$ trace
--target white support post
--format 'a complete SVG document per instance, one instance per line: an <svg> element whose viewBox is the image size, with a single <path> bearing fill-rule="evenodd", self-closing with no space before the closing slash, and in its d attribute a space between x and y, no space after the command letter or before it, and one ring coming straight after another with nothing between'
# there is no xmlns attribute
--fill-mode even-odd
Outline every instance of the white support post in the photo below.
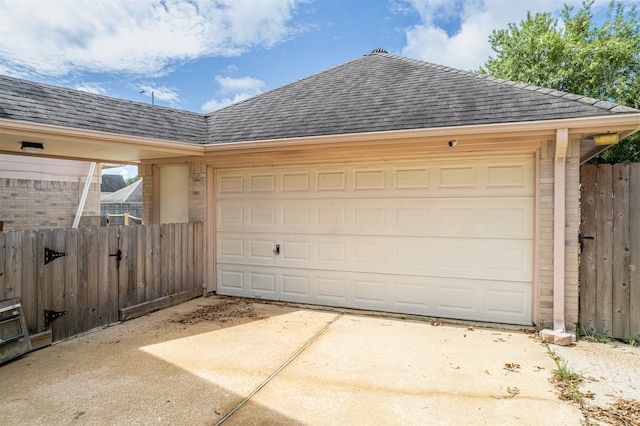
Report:
<svg viewBox="0 0 640 426"><path fill-rule="evenodd" d="M565 333L565 239L566 217L565 206L566 190L565 176L566 168L566 159L568 144L568 129L557 129L555 149L554 172L554 246L553 254L554 272L553 313L554 332L561 333Z"/></svg>
<svg viewBox="0 0 640 426"><path fill-rule="evenodd" d="M91 183L96 166L96 162L92 162L90 166L89 170L83 191L73 223L72 228L77 229L79 225L80 219L82 215L88 194Z"/></svg>

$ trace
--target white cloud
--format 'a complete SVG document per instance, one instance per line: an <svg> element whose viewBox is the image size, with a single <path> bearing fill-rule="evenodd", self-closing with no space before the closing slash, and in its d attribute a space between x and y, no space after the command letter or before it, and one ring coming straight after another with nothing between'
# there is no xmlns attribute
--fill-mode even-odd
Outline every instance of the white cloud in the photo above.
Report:
<svg viewBox="0 0 640 426"><path fill-rule="evenodd" d="M249 98L262 92L266 84L261 80L250 77L233 78L231 77L216 76L215 80L221 87L218 93L222 98L216 99L212 99L203 104L201 108L203 112L209 112L214 111Z"/></svg>
<svg viewBox="0 0 640 426"><path fill-rule="evenodd" d="M110 174L121 175L126 180L130 178L138 176L138 166L122 166L117 168L105 169L102 174Z"/></svg>
<svg viewBox="0 0 640 426"><path fill-rule="evenodd" d="M563 7L564 2L553 0L522 0L518 1L496 0L406 0L420 16L422 22L406 30L407 43L402 50L403 55L464 70L478 69L493 54L488 39L492 30L506 28L509 22L519 22L525 18L527 11L535 12L550 12L557 14ZM579 7L581 3L579 0L566 0L566 4L573 4ZM459 21L459 28L450 31L450 23ZM594 8L606 6L599 2Z"/></svg>
<svg viewBox="0 0 640 426"><path fill-rule="evenodd" d="M105 95L107 94L107 90L102 87L99 83L81 83L76 86L75 89L81 91L94 94Z"/></svg>
<svg viewBox="0 0 640 426"><path fill-rule="evenodd" d="M271 46L287 38L294 31L289 25L298 0L167 0L66 0L62 1L40 0L0 0L2 15L0 29L0 61L4 63L4 68L16 74L28 71L51 76L61 76L73 71L118 72L156 76L166 74L173 64L208 56L230 56L239 54L256 45Z"/></svg>

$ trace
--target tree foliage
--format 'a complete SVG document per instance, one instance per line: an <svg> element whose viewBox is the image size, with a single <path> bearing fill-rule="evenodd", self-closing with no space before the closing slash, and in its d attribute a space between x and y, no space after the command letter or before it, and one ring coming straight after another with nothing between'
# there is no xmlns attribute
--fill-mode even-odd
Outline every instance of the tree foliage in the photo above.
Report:
<svg viewBox="0 0 640 426"><path fill-rule="evenodd" d="M495 54L477 71L501 78L606 100L640 110L640 23L636 6L628 8L620 1L611 0L605 21L599 26L595 23L592 8L594 0L584 1L579 11L565 4L558 20L549 12L532 14L528 12L526 18L518 23L509 23L507 29L493 30L489 40ZM637 134L609 148L597 158L595 162L623 162L640 161L640 138Z"/></svg>
<svg viewBox="0 0 640 426"><path fill-rule="evenodd" d="M128 186L132 184L141 179L139 176L136 176L128 178L125 181L126 186Z"/></svg>

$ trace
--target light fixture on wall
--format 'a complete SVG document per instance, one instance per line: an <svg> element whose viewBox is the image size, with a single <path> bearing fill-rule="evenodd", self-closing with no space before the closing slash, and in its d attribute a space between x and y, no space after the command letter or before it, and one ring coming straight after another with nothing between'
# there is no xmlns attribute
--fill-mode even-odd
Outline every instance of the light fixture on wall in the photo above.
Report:
<svg viewBox="0 0 640 426"><path fill-rule="evenodd" d="M594 141L595 145L608 145L617 144L619 141L619 135L616 133L609 133L605 134L599 134L594 136Z"/></svg>
<svg viewBox="0 0 640 426"><path fill-rule="evenodd" d="M22 142L21 145L21 151L25 153L35 154L39 154L43 152L44 147L42 143L32 142Z"/></svg>

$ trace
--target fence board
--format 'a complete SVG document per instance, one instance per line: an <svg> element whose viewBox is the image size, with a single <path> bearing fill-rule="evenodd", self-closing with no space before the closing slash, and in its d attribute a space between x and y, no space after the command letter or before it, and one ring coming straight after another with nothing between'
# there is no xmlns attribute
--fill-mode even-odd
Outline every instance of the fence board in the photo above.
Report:
<svg viewBox="0 0 640 426"><path fill-rule="evenodd" d="M97 319L100 326L109 324L109 268L109 252L108 228L102 227L98 229L97 241L98 239L98 254L97 258L98 268L98 302Z"/></svg>
<svg viewBox="0 0 640 426"><path fill-rule="evenodd" d="M16 292L17 283L20 283L21 268L20 263L21 258L20 245L21 233L18 231L9 231L6 235L5 268L5 284L3 297L9 299L17 297Z"/></svg>
<svg viewBox="0 0 640 426"><path fill-rule="evenodd" d="M65 273L65 284L66 292L65 305L64 309L67 313L64 318L66 325L66 332L65 337L71 336L85 329L80 321L78 315L78 262L79 244L78 246L79 233L77 229L68 229L65 236L66 240L67 257L65 259L67 263L67 267Z"/></svg>
<svg viewBox="0 0 640 426"><path fill-rule="evenodd" d="M194 223L186 223L186 238L187 242L186 247L186 257L185 268L187 273L184 277L186 283L190 283L190 285L184 287L185 290L193 288L194 278L194 269L193 265L194 253Z"/></svg>
<svg viewBox="0 0 640 426"><path fill-rule="evenodd" d="M597 247L597 273L596 277L597 289L597 317L599 332L608 336L612 336L612 293L611 289L612 277L613 235L613 204L612 181L612 169L610 165L606 164L597 166L597 186L598 190L597 205L597 236L598 240Z"/></svg>
<svg viewBox="0 0 640 426"><path fill-rule="evenodd" d="M119 231L118 227L108 227L108 236L107 234L109 251L108 272L108 300L107 300L109 316L108 323L110 324L118 321L118 311L119 307L118 303L119 287L119 270L118 266L119 262L117 256L119 248Z"/></svg>
<svg viewBox="0 0 640 426"><path fill-rule="evenodd" d="M169 224L160 224L160 246L161 254L160 256L161 260L160 271L161 275L160 290L160 297L165 297L170 293L168 288L169 284L169 260L170 260L168 251L169 243Z"/></svg>
<svg viewBox="0 0 640 426"><path fill-rule="evenodd" d="M179 293L183 290L182 267L183 265L182 260L182 228L181 224L174 224L174 233L175 237L174 244L174 250L173 254L174 258L174 265L175 293Z"/></svg>
<svg viewBox="0 0 640 426"><path fill-rule="evenodd" d="M38 273L38 308L37 312L38 316L38 329L34 332L44 332L46 329L44 317L44 309L48 309L51 304L51 275L49 265L45 265L43 260L44 256L45 247L49 247L51 243L51 230L40 230L38 233L38 246L34 262L37 267Z"/></svg>
<svg viewBox="0 0 640 426"><path fill-rule="evenodd" d="M199 286L204 287L204 277L203 273L204 269L204 228L202 223L195 223L194 230L194 281L198 287Z"/></svg>
<svg viewBox="0 0 640 426"><path fill-rule="evenodd" d="M629 166L624 164L616 164L612 166L613 182L613 222L613 244L612 273L612 336L628 336L629 330L629 270Z"/></svg>
<svg viewBox="0 0 640 426"><path fill-rule="evenodd" d="M91 227L74 230L9 231L0 234L0 279L0 300L4 300L17 293L21 295L26 319L31 334L42 333L50 329L54 342L90 329L117 321L120 312L128 312L126 308L160 307L201 294L202 279L196 271L203 269L203 237L196 234L203 229L200 223L103 228ZM68 312L46 328L44 324L44 309ZM44 265L44 247L68 254ZM122 259L118 269L115 255L120 248Z"/></svg>
<svg viewBox="0 0 640 426"><path fill-rule="evenodd" d="M50 289L51 299L51 304L48 306L44 306L44 309L59 312L65 311L65 275L66 269L69 259L65 256L52 261L47 265L51 278L51 285ZM68 253L65 236L67 230L61 229L52 230L50 248L58 252L64 253ZM51 323L52 336L53 340L59 340L65 337L67 331L69 319L64 315Z"/></svg>
<svg viewBox="0 0 640 426"><path fill-rule="evenodd" d="M580 258L580 323L588 333L595 334L597 329L596 318L596 301L597 297L596 270L596 241L588 238L584 238ZM580 232L586 237L596 237L597 233L597 204L595 195L597 178L596 173L596 168L593 164L581 167L581 219Z"/></svg>
<svg viewBox="0 0 640 426"><path fill-rule="evenodd" d="M167 288L168 290L168 294L174 294L178 292L176 287L175 276L175 257L172 257L172 254L175 249L175 224L168 224L168 230L167 255L168 256L167 263L168 267L166 272L167 274L168 284Z"/></svg>
<svg viewBox="0 0 640 426"><path fill-rule="evenodd" d="M130 306L131 304L129 288L129 281L130 277L129 270L131 261L130 260L129 241L130 227L118 227L119 237L119 247L121 251L121 258L120 267L118 273L119 292L118 303L119 308Z"/></svg>
<svg viewBox="0 0 640 426"><path fill-rule="evenodd" d="M23 231L22 240L22 266L21 301L26 322L27 328L31 333L37 331L37 311L38 307L37 292L37 269L32 262L27 261L27 259L35 259L37 256L37 232L33 230ZM2 247L4 235L0 234L0 247ZM3 253L0 253L0 264L2 263Z"/></svg>
<svg viewBox="0 0 640 426"><path fill-rule="evenodd" d="M620 336L628 338L632 336L640 340L640 163L635 163L630 165L629 182L629 221L630 225L629 238L629 280L630 300L629 311L630 325L629 336Z"/></svg>
<svg viewBox="0 0 640 426"><path fill-rule="evenodd" d="M142 303L146 301L146 282L145 278L146 268L146 257L147 253L146 242L146 227L136 227L136 270L135 303L136 304Z"/></svg>
<svg viewBox="0 0 640 426"><path fill-rule="evenodd" d="M161 257L160 238L161 240L160 226L156 224L151 226L153 230L152 249L152 267L153 281L152 296L150 300L154 300L162 297L161 292Z"/></svg>

